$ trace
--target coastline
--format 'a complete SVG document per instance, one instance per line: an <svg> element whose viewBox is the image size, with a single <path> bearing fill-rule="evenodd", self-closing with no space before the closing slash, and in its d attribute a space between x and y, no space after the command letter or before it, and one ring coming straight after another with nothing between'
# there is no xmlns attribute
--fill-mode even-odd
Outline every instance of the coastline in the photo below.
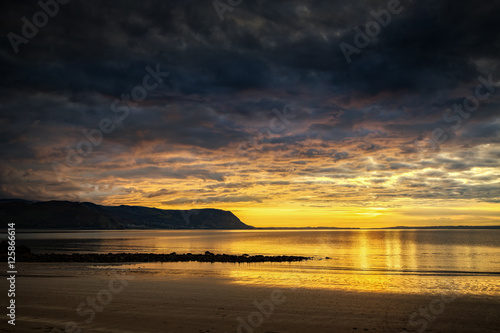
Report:
<svg viewBox="0 0 500 333"><path fill-rule="evenodd" d="M197 332L201 333L234 332L374 332L399 333L404 331L413 332L422 327L424 318L419 314L412 327L409 322L411 315L423 307L430 307L439 295L427 294L416 295L375 292L356 292L337 290L317 290L304 284L295 288L275 286L240 285L232 283L226 279L203 275L181 278L165 275L157 276L137 271L124 271L100 270L85 264L42 264L20 263L19 288L17 296L18 316L16 322L16 332L64 332L66 325L71 322L68 332L126 332ZM500 297L476 297L472 295L465 295L447 304L440 314L429 314L425 331L450 332L498 332L500 305ZM89 298L98 300L95 312L88 302ZM252 319L257 326L248 325Z"/></svg>

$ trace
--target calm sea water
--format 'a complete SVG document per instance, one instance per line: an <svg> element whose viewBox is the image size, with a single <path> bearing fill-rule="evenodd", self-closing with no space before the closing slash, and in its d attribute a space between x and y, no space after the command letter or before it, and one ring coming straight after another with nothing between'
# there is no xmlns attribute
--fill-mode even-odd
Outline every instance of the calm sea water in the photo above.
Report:
<svg viewBox="0 0 500 333"><path fill-rule="evenodd" d="M206 251L231 254L294 255L314 257L310 261L295 263L266 263L244 264L213 263L145 263L119 266L126 269L140 270L157 276L168 275L172 277L218 277L239 284L280 285L303 288L329 288L362 291L407 292L423 293L452 292L496 296L500 295L500 230L362 230L344 231L306 230L292 231L248 230L242 231L198 230L140 230L121 231L47 232L18 233L19 242L28 245L35 253L54 252L62 253L85 252L111 253L126 252L159 253L202 253Z"/></svg>

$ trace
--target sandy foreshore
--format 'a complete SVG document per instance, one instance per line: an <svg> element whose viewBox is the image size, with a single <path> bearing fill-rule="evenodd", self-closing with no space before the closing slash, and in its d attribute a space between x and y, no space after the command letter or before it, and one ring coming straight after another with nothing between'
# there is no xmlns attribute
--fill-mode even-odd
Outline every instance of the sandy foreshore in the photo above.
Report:
<svg viewBox="0 0 500 333"><path fill-rule="evenodd" d="M110 271L97 271L84 264L34 264L22 263L16 283L16 321L15 332L192 332L198 333L251 332L282 333L287 332L382 332L386 333L415 332L499 332L500 322L500 297L462 295L455 298L443 297L431 293L424 295L409 295L393 293L371 293L310 289L304 284L296 288L275 286L239 285L225 279L199 276L195 278L156 276L132 271L120 272L116 275ZM14 332L4 318L0 331ZM3 278L3 290L7 290L6 278Z"/></svg>

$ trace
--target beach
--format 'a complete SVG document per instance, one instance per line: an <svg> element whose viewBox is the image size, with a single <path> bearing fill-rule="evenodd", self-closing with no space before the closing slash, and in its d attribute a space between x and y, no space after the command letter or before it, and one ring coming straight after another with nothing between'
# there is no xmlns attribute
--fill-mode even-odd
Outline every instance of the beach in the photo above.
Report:
<svg viewBox="0 0 500 333"><path fill-rule="evenodd" d="M190 277L167 274L154 274L139 269L123 270L120 266L103 269L83 263L58 264L30 263L20 263L17 279L15 332L212 332L265 332L269 333L302 332L432 332L498 332L500 325L500 297L468 294L442 295L430 293L364 292L329 289L309 288L306 280L294 287L278 285L239 284L228 278L200 274ZM0 331L10 331L11 327L6 327Z"/></svg>

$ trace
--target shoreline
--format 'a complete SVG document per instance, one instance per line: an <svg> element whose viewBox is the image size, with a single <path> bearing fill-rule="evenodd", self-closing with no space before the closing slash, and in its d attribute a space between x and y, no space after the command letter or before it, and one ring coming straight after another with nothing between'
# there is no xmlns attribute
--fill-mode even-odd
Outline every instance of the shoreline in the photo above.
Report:
<svg viewBox="0 0 500 333"><path fill-rule="evenodd" d="M477 297L465 294L445 303L442 309L436 306L439 294L415 294L314 289L309 287L306 280L298 289L285 286L242 285L231 283L226 279L203 274L179 278L173 275L151 276L140 272L124 270L96 270L84 264L35 264L24 263L21 268L24 274L19 275L19 287L16 303L19 312L16 321L16 332L64 332L66 325L70 323L84 332L164 332L243 333L272 332L278 333L295 332L381 332L388 333L415 332L424 327L426 332L460 332L485 333L496 332L500 324L500 297ZM420 308L428 308L428 320L418 312ZM410 322L411 315L417 316ZM43 273L48 275L29 275Z"/></svg>

